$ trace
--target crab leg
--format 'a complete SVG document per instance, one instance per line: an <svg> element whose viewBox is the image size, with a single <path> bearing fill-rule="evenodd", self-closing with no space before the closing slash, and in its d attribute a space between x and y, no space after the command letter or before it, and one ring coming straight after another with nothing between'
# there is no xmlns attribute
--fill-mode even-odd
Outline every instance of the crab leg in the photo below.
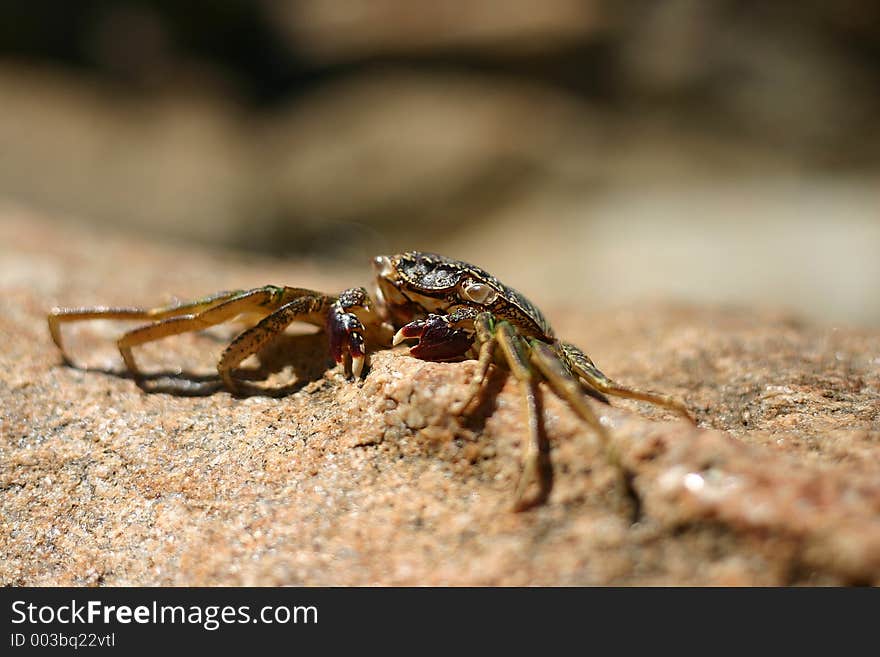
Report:
<svg viewBox="0 0 880 657"><path fill-rule="evenodd" d="M330 351L337 363L345 362L346 373L359 377L363 368L365 356L365 327L353 310L371 312L371 305L366 291L361 288L351 288L341 293L338 298L311 291L288 302L236 337L223 353L218 364L218 371L226 386L233 391L237 388L230 372L246 358L258 351L294 321L299 321L325 326L329 335Z"/></svg>
<svg viewBox="0 0 880 657"><path fill-rule="evenodd" d="M333 298L315 293L309 295L299 297L285 304L261 320L254 326L247 329L238 335L228 346L223 353L217 365L218 372L227 388L233 392L238 388L232 376L232 370L248 357L256 353L271 340L282 332L294 321L301 321L320 325Z"/></svg>
<svg viewBox="0 0 880 657"><path fill-rule="evenodd" d="M152 324L134 329L123 335L116 343L127 367L136 378L141 375L134 358L131 349L135 346L182 333L204 329L230 320L244 313L265 313L273 311L289 299L289 295L302 296L302 290L269 286L243 292L214 305L200 312L175 316L160 320Z"/></svg>
<svg viewBox="0 0 880 657"><path fill-rule="evenodd" d="M578 381L570 374L566 370L557 353L548 345L538 340L532 339L530 343L530 360L538 369L556 393L561 397L566 400L580 417L596 430L608 450L612 442L609 434L587 402L582 388Z"/></svg>
<svg viewBox="0 0 880 657"><path fill-rule="evenodd" d="M512 325L504 320L495 324L495 335L499 347L510 369L521 385L528 415L529 431L528 440L524 447L522 458L523 464L519 481L516 488L514 510L519 511L544 502L549 495L552 485L552 470L549 465L549 447L546 440L541 434L534 375L525 352L525 344ZM539 488L539 496L530 500L525 498L526 489L533 480L537 481Z"/></svg>
<svg viewBox="0 0 880 657"><path fill-rule="evenodd" d="M662 395L643 391L624 386L612 380L599 370L585 354L573 345L564 342L561 346L563 354L574 372L580 377L584 384L605 394L647 402L666 408L682 416L694 424L694 419L686 407L676 400Z"/></svg>
<svg viewBox="0 0 880 657"><path fill-rule="evenodd" d="M479 348L477 371L471 381L463 402L460 406L453 410L456 414L464 413L472 404L477 397L484 383L490 367L494 359L495 351L498 344L493 334L494 321L490 313L480 313L474 320L475 337Z"/></svg>
<svg viewBox="0 0 880 657"><path fill-rule="evenodd" d="M342 364L346 376L351 375L356 379L361 376L366 356L365 339L367 328L355 311L359 311L372 330L380 328L381 322L373 312L371 299L364 288L348 288L342 292L326 313L325 327L328 334L330 351L332 356L337 364Z"/></svg>
<svg viewBox="0 0 880 657"><path fill-rule="evenodd" d="M360 377L365 359L365 328L358 311L376 332L384 327L374 318L371 301L364 288L349 288L336 297L302 288L267 286L254 289L222 292L187 303L151 308L98 307L65 309L56 307L48 314L48 325L52 339L62 352L65 362L70 362L62 347L61 323L88 320L129 320L146 319L154 322L125 333L116 343L128 370L137 378L142 376L132 353L133 347L174 335L203 329L226 322L242 315L255 315L259 321L238 335L224 352L218 363L218 372L228 388L234 392L236 385L231 373L242 361L259 350L294 321L306 322L325 328L329 336L331 353L338 364L344 361L346 372Z"/></svg>
<svg viewBox="0 0 880 657"><path fill-rule="evenodd" d="M530 342L530 354L531 360L557 394L568 402L578 415L595 429L601 440L601 446L607 463L615 469L617 494L616 499L622 502L627 498L628 486L628 474L609 432L601 423L585 398L585 393L580 383L566 368L558 353L550 346L533 338Z"/></svg>
<svg viewBox="0 0 880 657"><path fill-rule="evenodd" d="M165 319L185 313L196 313L201 312L213 306L242 294L242 290L220 292L203 298L182 304L176 304L149 309L133 307L125 308L121 307L53 308L47 317L50 334L54 342L61 352L66 362L70 361L63 347L60 327L62 323L90 320L130 320L147 319L156 321Z"/></svg>

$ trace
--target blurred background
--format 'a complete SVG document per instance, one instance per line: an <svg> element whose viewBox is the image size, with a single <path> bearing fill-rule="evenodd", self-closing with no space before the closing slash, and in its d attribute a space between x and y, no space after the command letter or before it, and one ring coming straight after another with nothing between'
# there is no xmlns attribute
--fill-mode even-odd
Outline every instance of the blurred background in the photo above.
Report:
<svg viewBox="0 0 880 657"><path fill-rule="evenodd" d="M149 235L152 239L193 242L337 264L367 280L370 255L412 248L436 251L478 263L542 304L572 305L587 311L658 298L785 309L827 323L880 325L880 4L869 0L788 3L730 0L250 0L6 0L0 4L0 203L37 209L60 220Z"/></svg>

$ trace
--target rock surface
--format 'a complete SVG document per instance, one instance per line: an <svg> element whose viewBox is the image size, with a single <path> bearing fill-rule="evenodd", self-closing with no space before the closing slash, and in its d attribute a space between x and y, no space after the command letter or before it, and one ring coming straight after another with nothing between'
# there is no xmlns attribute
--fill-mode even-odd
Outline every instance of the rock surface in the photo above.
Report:
<svg viewBox="0 0 880 657"><path fill-rule="evenodd" d="M0 231L0 584L15 585L691 585L880 584L880 331L817 327L769 311L656 304L625 307L591 315L575 308L545 307L559 334L586 348L603 371L623 382L680 397L696 412L697 429L654 408L615 399L611 407L595 403L632 475L636 517L623 516L615 499L613 471L600 458L594 434L552 393L542 389L543 418L555 471L550 503L525 513L510 512L526 418L516 382L503 371L494 372L482 405L471 418L456 418L447 409L464 394L475 363L428 363L410 357L404 348L375 352L367 379L354 385L329 367L322 335L287 334L245 369L250 392L237 398L218 388L210 369L233 327L169 339L137 352L145 369L158 373L141 389L124 373L112 343L123 326L99 322L64 328L77 367L64 366L46 331L45 313L52 305L158 304L215 290L276 282L333 290L368 281L368 269L354 273L71 231L7 207Z"/></svg>

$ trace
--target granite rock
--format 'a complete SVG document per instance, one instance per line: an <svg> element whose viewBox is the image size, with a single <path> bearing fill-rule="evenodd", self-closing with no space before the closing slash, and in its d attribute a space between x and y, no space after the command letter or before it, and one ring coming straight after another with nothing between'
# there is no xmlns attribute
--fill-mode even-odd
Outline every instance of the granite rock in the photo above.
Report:
<svg viewBox="0 0 880 657"><path fill-rule="evenodd" d="M230 326L164 340L138 352L145 369L153 373L141 389L125 373L112 344L122 325L98 322L64 328L76 366L64 366L46 331L45 314L52 305L158 304L215 290L274 282L332 290L368 282L369 267L353 272L86 232L46 222L20 209L4 208L0 231L0 583L12 585L697 585L880 584L880 331L823 327L767 310L651 303L593 312L559 306L545 309L559 334L585 348L604 371L621 381L686 400L699 421L696 428L658 409L625 400L593 405L609 428L631 479L633 504L622 514L611 468L601 456L595 435L551 391L540 389L544 426L551 448L555 484L547 504L520 514L511 511L526 418L516 382L504 371L493 372L479 409L465 419L448 412L466 389L476 363L430 363L411 358L404 347L374 352L363 383L347 382L329 361L324 338L307 330L288 333L243 369L248 391L237 398L220 389L212 375L213 362L233 332Z"/></svg>

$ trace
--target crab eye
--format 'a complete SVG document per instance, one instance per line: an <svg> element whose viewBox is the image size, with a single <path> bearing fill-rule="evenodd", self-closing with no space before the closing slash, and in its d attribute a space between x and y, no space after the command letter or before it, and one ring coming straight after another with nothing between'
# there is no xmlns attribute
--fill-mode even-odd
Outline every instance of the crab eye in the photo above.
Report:
<svg viewBox="0 0 880 657"><path fill-rule="evenodd" d="M376 256L373 260L373 267L379 277L388 277L394 270L393 264L390 258L386 256Z"/></svg>
<svg viewBox="0 0 880 657"><path fill-rule="evenodd" d="M473 302L483 305L491 303L496 299L497 293L490 286L483 283L476 283L472 282L465 285L462 291L465 298Z"/></svg>

